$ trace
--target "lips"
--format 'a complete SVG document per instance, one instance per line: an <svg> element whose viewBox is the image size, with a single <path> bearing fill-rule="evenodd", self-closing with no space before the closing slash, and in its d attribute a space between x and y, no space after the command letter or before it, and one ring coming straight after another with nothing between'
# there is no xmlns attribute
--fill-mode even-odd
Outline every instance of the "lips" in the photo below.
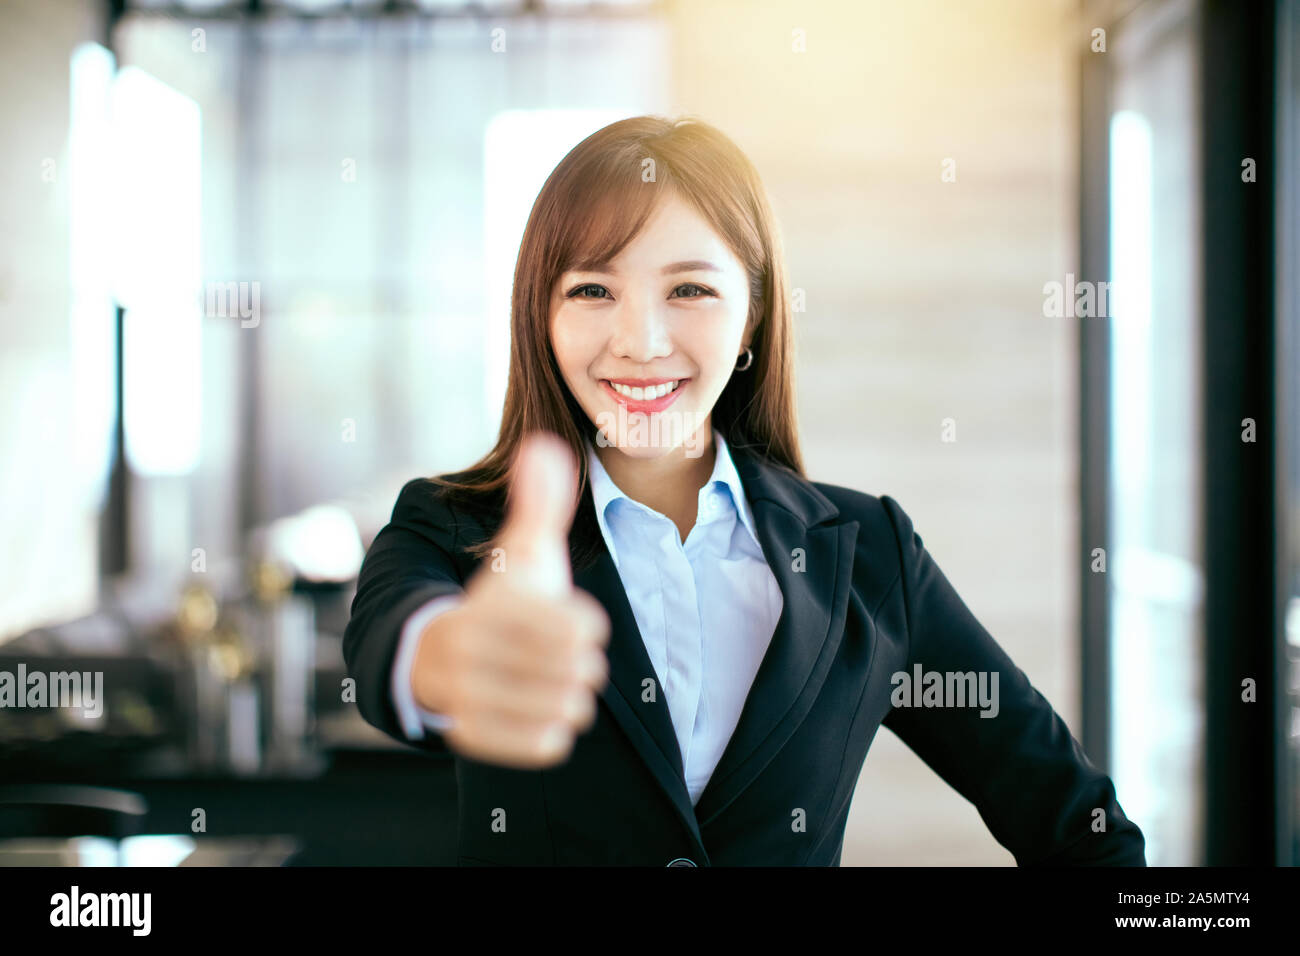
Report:
<svg viewBox="0 0 1300 956"><path fill-rule="evenodd" d="M600 388L619 404L626 406L629 412L642 412L647 414L664 410L673 403L691 379L659 379L638 379L600 380Z"/></svg>

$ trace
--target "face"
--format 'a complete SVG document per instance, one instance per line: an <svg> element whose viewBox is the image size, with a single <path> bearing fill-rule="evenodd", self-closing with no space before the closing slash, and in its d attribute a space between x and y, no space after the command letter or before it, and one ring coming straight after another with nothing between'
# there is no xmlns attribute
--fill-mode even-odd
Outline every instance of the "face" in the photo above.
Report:
<svg viewBox="0 0 1300 956"><path fill-rule="evenodd" d="M749 282L744 268L725 243L693 208L672 194L658 206L639 234L603 272L567 272L559 277L551 297L551 337L560 370L570 390L598 430L597 443L636 458L651 458L673 453L698 456L706 449L711 435L711 411L748 344Z"/></svg>

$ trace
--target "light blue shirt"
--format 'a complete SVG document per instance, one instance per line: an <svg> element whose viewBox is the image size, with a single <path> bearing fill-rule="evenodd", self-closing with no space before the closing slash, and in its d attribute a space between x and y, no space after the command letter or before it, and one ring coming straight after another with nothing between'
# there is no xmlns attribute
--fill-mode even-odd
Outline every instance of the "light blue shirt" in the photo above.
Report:
<svg viewBox="0 0 1300 956"><path fill-rule="evenodd" d="M716 455L712 473L698 494L696 522L684 542L671 519L634 500L615 485L589 443L588 460L592 497L600 530L618 572L669 710L683 760L685 781L693 804L698 801L735 729L752 683L769 645L783 607L783 597L775 577L764 558L751 510L725 440L714 428ZM408 617L395 661L392 686L395 708L409 738L420 739L426 726L444 731L450 720L416 706L410 690L410 672L419 635L432 617L462 599L456 594L435 599Z"/></svg>

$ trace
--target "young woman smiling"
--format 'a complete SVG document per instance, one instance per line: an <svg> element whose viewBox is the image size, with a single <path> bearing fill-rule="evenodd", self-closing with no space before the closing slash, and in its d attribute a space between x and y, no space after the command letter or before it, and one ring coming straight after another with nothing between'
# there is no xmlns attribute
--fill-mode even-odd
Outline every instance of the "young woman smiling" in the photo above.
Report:
<svg viewBox="0 0 1300 956"><path fill-rule="evenodd" d="M638 116L598 130L569 152L544 184L527 223L515 271L509 380L500 433L493 451L465 472L408 482L364 561L343 646L363 717L397 739L454 756L459 790L458 861L465 864L838 865L850 800L871 741L883 723L977 807L993 835L1022 864L1144 864L1144 837L1122 812L1109 777L1091 765L1059 716L968 610L929 555L897 501L805 478L794 413L791 319L783 255L765 190L750 162L726 136L703 122ZM922 695L896 692L912 674L937 676ZM995 700L976 702L974 687L993 687Z"/></svg>

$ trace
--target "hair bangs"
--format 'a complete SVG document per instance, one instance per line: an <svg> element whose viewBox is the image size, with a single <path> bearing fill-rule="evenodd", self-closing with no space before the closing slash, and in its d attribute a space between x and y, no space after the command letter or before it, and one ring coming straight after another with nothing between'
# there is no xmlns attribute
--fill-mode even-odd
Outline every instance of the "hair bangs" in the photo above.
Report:
<svg viewBox="0 0 1300 956"><path fill-rule="evenodd" d="M640 160L629 162L621 157L602 158L595 169L588 170L581 190L575 190L556 245L557 276L568 271L591 271L606 268L642 230L662 198L666 196L672 183L661 175L652 181L642 181ZM664 165L656 162L656 171Z"/></svg>

